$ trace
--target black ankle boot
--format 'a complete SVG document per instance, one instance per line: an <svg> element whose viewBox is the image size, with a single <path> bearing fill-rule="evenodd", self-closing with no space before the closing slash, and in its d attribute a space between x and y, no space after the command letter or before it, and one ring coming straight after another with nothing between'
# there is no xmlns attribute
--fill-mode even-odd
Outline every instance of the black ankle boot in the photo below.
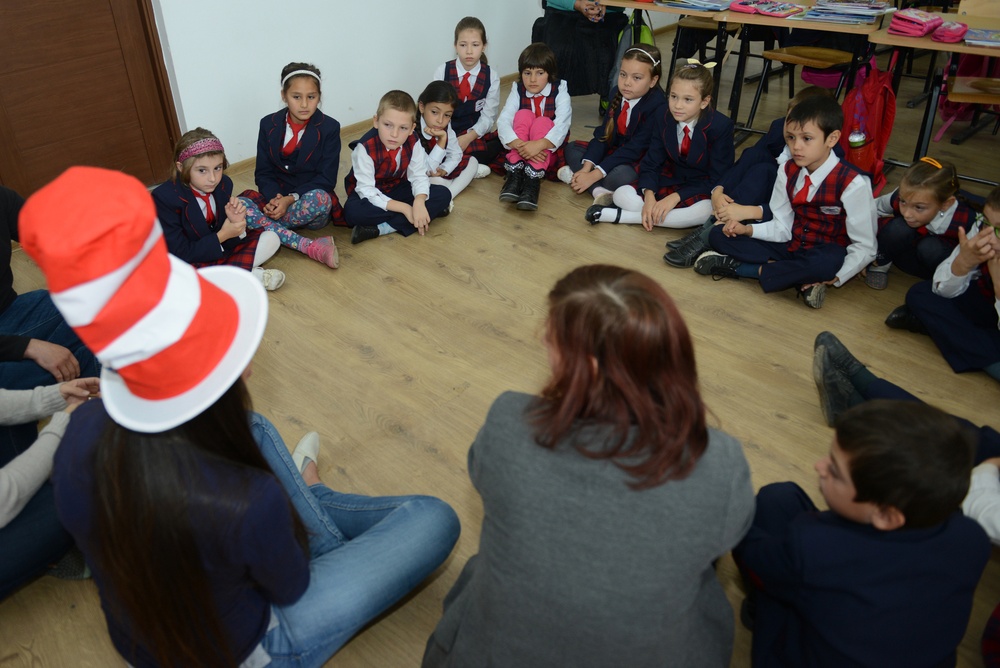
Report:
<svg viewBox="0 0 1000 668"><path fill-rule="evenodd" d="M500 202L519 202L523 188L525 177L522 164L508 165L508 171L504 185L499 195Z"/></svg>
<svg viewBox="0 0 1000 668"><path fill-rule="evenodd" d="M544 171L532 169L530 166L525 166L524 173L524 179L517 207L520 210L532 211L537 210L540 186L541 181L544 176Z"/></svg>

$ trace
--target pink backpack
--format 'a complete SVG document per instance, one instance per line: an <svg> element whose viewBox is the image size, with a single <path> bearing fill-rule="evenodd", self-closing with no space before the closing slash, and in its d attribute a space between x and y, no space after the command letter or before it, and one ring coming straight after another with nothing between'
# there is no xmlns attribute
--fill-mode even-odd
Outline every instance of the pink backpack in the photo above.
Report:
<svg viewBox="0 0 1000 668"><path fill-rule="evenodd" d="M940 141L948 128L956 121L967 121L971 120L976 105L969 103L958 103L948 100L943 90L938 107L943 124L932 140L936 142ZM959 55L956 77L978 77L995 78L1000 77L1000 61L997 62L989 73L989 59L983 56L966 54ZM1000 107L993 105L991 109L995 111L1000 111Z"/></svg>

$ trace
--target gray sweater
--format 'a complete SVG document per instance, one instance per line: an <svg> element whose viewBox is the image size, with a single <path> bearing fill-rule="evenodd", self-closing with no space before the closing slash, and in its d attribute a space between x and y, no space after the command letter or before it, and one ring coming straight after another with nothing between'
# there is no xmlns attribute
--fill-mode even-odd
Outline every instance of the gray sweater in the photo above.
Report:
<svg viewBox="0 0 1000 668"><path fill-rule="evenodd" d="M630 478L610 461L587 459L566 442L551 451L538 446L524 414L533 396L506 392L496 400L469 453L469 474L483 500L484 516L479 553L470 559L445 601L445 611L425 654L424 666L519 668L562 666L642 668L646 666L727 667L732 649L734 614L714 573L713 561L731 549L748 530L755 507L748 466L738 440L712 429L707 450L689 477L639 492L626 486ZM582 430L577 439L595 440L595 430Z"/></svg>
<svg viewBox="0 0 1000 668"><path fill-rule="evenodd" d="M67 406L56 384L31 390L0 390L0 425L14 425L28 423L52 415L52 419L39 435L38 439L26 450L0 469L0 529L14 519L50 475L53 467L53 457L69 420L69 414L60 411Z"/></svg>

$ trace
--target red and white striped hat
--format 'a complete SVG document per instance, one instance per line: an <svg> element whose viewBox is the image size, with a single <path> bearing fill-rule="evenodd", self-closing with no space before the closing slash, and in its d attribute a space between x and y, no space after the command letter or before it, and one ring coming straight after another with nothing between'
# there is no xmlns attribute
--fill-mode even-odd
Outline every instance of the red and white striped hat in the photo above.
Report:
<svg viewBox="0 0 1000 668"><path fill-rule="evenodd" d="M252 359L262 337L267 318L267 295L251 273L239 268L223 266L196 269L168 254L150 193L137 179L116 171L87 167L72 167L29 198L21 210L19 226L20 243L45 274L53 301L67 322L102 363L101 393L109 415L123 427L145 433L165 431L185 422L207 409L236 381Z"/></svg>

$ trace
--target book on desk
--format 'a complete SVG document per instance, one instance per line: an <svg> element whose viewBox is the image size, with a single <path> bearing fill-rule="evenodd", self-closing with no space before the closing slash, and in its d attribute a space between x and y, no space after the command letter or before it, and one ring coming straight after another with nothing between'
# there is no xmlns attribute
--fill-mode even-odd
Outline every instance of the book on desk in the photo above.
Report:
<svg viewBox="0 0 1000 668"><path fill-rule="evenodd" d="M1000 47L1000 30L974 29L970 28L965 35L964 41L968 44L973 46L990 47Z"/></svg>

